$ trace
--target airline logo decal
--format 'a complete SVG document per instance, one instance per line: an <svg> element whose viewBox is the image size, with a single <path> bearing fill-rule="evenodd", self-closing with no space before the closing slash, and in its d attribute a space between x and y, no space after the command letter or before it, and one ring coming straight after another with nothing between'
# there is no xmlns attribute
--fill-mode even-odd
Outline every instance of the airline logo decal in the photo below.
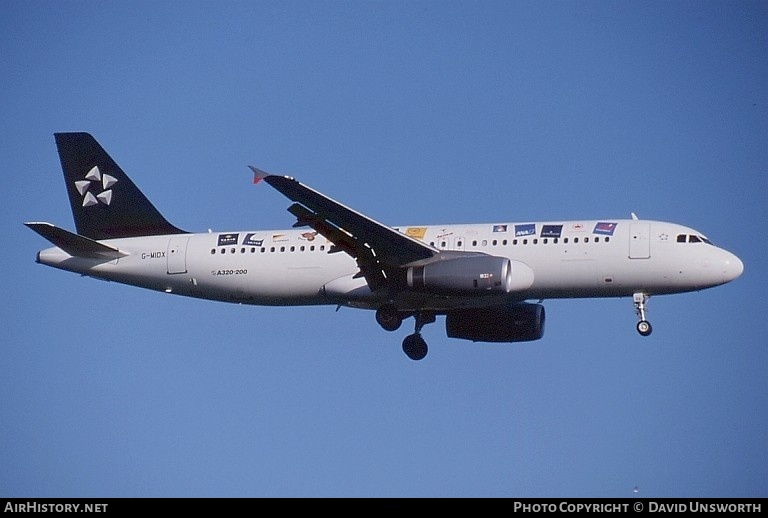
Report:
<svg viewBox="0 0 768 518"><path fill-rule="evenodd" d="M76 189L83 198L82 207L91 207L99 204L110 205L113 193L112 188L119 180L110 175L101 173L97 165L88 171L83 180L74 182Z"/></svg>
<svg viewBox="0 0 768 518"><path fill-rule="evenodd" d="M536 235L536 224L524 224L522 225L515 225L515 237L523 236Z"/></svg>
<svg viewBox="0 0 768 518"><path fill-rule="evenodd" d="M545 237L550 238L557 238L561 237L563 225L543 225L540 237L545 238Z"/></svg>
<svg viewBox="0 0 768 518"><path fill-rule="evenodd" d="M406 230L406 235L413 238L422 239L424 238L428 227L408 227Z"/></svg>
<svg viewBox="0 0 768 518"><path fill-rule="evenodd" d="M494 233L501 232L507 232L507 225L505 224L498 224L493 226L493 231Z"/></svg>
<svg viewBox="0 0 768 518"><path fill-rule="evenodd" d="M594 226L593 234L599 234L603 235L612 236L617 226L617 223L611 222L599 222Z"/></svg>
<svg viewBox="0 0 768 518"><path fill-rule="evenodd" d="M319 232L315 231L313 232L305 232L300 234L299 239L303 240L312 241L315 239L318 233Z"/></svg>
<svg viewBox="0 0 768 518"><path fill-rule="evenodd" d="M220 234L218 237L218 246L237 245L239 238L239 233L229 233L227 234Z"/></svg>
<svg viewBox="0 0 768 518"><path fill-rule="evenodd" d="M256 246L261 247L263 243L264 239L262 238L257 238L257 233L247 233L243 241L243 245L250 246Z"/></svg>

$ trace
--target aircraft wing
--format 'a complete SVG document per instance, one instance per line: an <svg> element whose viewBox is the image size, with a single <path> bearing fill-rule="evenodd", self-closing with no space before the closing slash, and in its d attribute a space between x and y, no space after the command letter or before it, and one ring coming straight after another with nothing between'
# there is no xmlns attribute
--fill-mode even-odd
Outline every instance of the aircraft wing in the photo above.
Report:
<svg viewBox="0 0 768 518"><path fill-rule="evenodd" d="M373 290L386 287L387 269L430 258L439 253L436 249L420 241L372 219L334 200L288 176L272 175L249 165L254 174L254 183L263 180L295 203L287 209L298 219L294 226L309 226L325 237L335 245L331 252L343 251L357 260L362 274Z"/></svg>

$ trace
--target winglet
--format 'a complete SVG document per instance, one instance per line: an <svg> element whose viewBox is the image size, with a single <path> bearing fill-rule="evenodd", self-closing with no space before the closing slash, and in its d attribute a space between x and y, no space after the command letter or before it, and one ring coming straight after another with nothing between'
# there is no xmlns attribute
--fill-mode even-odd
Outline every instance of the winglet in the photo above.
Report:
<svg viewBox="0 0 768 518"><path fill-rule="evenodd" d="M258 183L265 178L269 176L270 176L270 174L255 167L249 165L248 167L254 172L253 184L257 184Z"/></svg>

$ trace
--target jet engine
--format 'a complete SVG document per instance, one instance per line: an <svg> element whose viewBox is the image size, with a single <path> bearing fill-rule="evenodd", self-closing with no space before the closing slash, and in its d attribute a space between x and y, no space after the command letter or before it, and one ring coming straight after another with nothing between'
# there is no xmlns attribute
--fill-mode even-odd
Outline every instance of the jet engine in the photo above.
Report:
<svg viewBox="0 0 768 518"><path fill-rule="evenodd" d="M449 337L470 340L477 342L517 342L538 340L544 335L545 311L541 304L518 303L488 308L477 308L452 310L446 314L446 332Z"/></svg>
<svg viewBox="0 0 768 518"><path fill-rule="evenodd" d="M533 272L526 264L516 261L511 261L507 258L481 254L471 256L467 256L444 259L417 266L408 267L406 273L407 287L416 291L462 295L478 295L503 294L530 287L533 281Z"/></svg>

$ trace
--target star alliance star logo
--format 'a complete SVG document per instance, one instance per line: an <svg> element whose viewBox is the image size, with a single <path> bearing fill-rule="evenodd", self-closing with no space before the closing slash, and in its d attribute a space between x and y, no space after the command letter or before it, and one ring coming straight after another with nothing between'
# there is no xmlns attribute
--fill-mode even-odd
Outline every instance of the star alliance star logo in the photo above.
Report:
<svg viewBox="0 0 768 518"><path fill-rule="evenodd" d="M74 182L76 187L83 199L82 207L89 207L102 203L106 205L110 205L113 193L111 187L117 183L117 179L107 174L102 174L97 166L94 166L85 176L84 180ZM97 191L100 187L102 191L95 195L92 191ZM96 187L91 189L93 182L96 182Z"/></svg>

